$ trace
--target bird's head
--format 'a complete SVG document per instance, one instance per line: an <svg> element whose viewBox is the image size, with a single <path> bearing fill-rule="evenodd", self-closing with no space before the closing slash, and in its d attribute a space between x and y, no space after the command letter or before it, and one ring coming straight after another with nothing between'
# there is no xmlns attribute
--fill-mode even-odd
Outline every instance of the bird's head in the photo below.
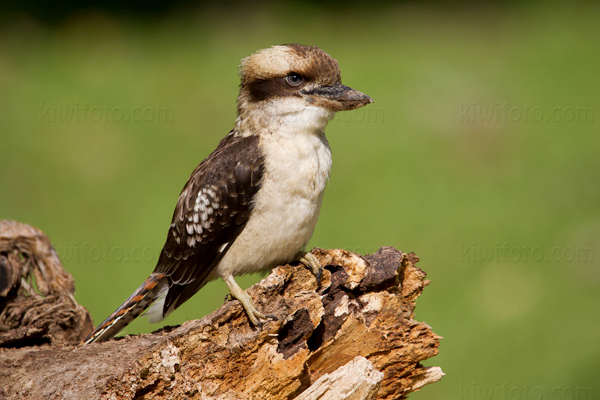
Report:
<svg viewBox="0 0 600 400"><path fill-rule="evenodd" d="M302 126L302 122L318 131L324 129L326 123L334 116L335 112L355 109L373 102L370 97L347 86L342 85L340 71L337 61L324 51L317 47L295 44L275 46L258 51L242 60L240 68L241 81L238 102L238 122L253 122L263 126L274 123L281 124L283 120L293 119L295 124Z"/></svg>

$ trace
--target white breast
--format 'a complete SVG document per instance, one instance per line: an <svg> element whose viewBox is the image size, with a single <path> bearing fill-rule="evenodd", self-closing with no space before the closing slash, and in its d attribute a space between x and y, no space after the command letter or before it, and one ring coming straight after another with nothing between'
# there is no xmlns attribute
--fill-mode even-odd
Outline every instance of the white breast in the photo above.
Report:
<svg viewBox="0 0 600 400"><path fill-rule="evenodd" d="M308 106L302 113L288 116L297 120L302 119L305 123L285 123L291 121L281 121L276 131L261 136L261 145L265 158L265 169L261 187L257 195L254 209L245 228L232 245L225 255L217 268L216 275L224 276L228 274L237 275L255 272L294 260L296 254L306 246L314 231L332 164L331 151L323 130L331 115L323 109Z"/></svg>

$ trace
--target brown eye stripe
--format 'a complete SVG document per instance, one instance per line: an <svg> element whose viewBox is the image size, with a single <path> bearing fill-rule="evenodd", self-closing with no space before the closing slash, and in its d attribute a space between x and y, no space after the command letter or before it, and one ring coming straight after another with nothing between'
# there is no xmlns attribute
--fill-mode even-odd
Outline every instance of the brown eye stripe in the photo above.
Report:
<svg viewBox="0 0 600 400"><path fill-rule="evenodd" d="M276 77L278 78L262 79L257 79L247 84L247 86L251 101L256 102L262 101L277 97L299 96L298 91L302 88L302 84L296 86L292 86L286 81L286 77Z"/></svg>

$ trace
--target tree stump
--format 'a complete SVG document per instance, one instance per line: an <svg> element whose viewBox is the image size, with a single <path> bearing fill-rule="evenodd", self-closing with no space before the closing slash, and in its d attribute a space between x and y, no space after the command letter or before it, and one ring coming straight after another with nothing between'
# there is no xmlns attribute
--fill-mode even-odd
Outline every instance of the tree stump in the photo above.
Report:
<svg viewBox="0 0 600 400"><path fill-rule="evenodd" d="M0 221L0 348L40 345L45 343L62 344L76 344L86 336L93 329L91 317L86 309L78 304L74 298L75 287L72 276L65 272L56 253L49 240L41 231L31 226L14 221Z"/></svg>
<svg viewBox="0 0 600 400"><path fill-rule="evenodd" d="M238 300L228 301L218 310L200 320L189 321L178 327L165 328L154 333L126 337L90 345L64 345L58 340L35 346L0 346L0 399L210 399L402 399L408 394L440 379L444 375L439 367L423 367L420 362L438 354L439 338L428 325L414 320L415 301L429 283L424 272L415 265L419 257L383 246L375 254L363 256L343 250L325 250L317 248L312 251L326 268L319 288L313 274L301 265L286 265L275 268L270 275L249 289L258 309L277 318L258 329L252 328Z"/></svg>

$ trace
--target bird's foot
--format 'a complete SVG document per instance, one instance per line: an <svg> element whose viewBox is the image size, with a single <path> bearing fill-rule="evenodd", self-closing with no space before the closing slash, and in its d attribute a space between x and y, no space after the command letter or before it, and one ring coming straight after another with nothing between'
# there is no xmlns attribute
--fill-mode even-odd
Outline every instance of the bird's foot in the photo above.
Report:
<svg viewBox="0 0 600 400"><path fill-rule="evenodd" d="M226 282L230 290L230 294L225 298L234 298L240 301L252 325L259 328L262 328L263 324L261 320L265 321L268 320L277 320L277 317L272 315L265 315L258 310L255 305L250 295L245 291L241 289L233 279L233 276L229 279L225 278L225 282Z"/></svg>
<svg viewBox="0 0 600 400"><path fill-rule="evenodd" d="M317 281L317 287L320 287L322 279L323 273L323 268L321 264L315 255L309 252L303 251L299 252L297 257L300 262L312 272L315 277Z"/></svg>
<svg viewBox="0 0 600 400"><path fill-rule="evenodd" d="M247 292L243 291L241 296L236 297L242 304L253 326L260 328L262 328L263 324L262 321L271 320L277 320L277 317L270 315L265 315L258 310L255 305L251 297Z"/></svg>

